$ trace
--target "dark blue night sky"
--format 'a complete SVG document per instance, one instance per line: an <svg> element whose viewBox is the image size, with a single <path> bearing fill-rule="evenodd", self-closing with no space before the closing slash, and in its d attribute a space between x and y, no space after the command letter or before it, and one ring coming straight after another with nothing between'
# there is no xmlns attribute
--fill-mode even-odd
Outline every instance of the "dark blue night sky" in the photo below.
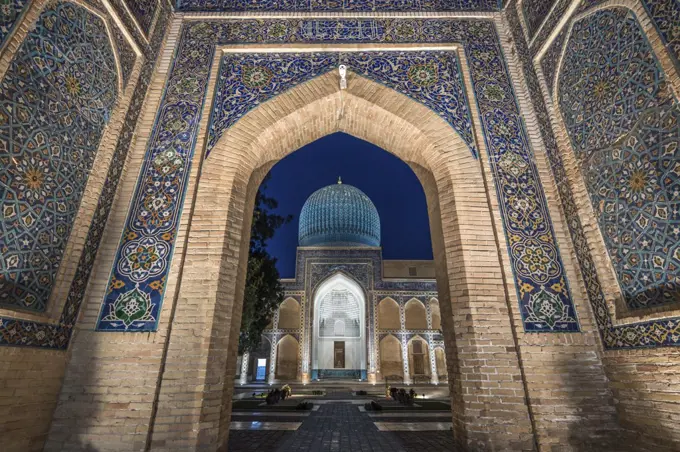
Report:
<svg viewBox="0 0 680 452"><path fill-rule="evenodd" d="M292 214L295 219L278 230L268 246L269 252L279 260L277 266L282 278L294 277L299 214L306 199L316 190L337 182L338 176L342 177L343 182L359 188L373 201L380 215L383 255L384 259L433 259L426 202L421 184L411 169L401 160L376 146L343 133L337 133L323 138L300 149L277 163L272 169L266 192L280 201L277 212L283 215Z"/></svg>

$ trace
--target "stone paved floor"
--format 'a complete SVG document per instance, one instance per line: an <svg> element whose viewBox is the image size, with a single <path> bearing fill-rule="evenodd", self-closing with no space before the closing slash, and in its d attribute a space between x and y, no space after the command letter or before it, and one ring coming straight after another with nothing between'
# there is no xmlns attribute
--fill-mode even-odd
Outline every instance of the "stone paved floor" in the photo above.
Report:
<svg viewBox="0 0 680 452"><path fill-rule="evenodd" d="M356 405L338 402L321 405L319 410L304 418L303 423L297 431L253 431L231 430L227 449L231 452L247 452L251 451L266 452L272 451L283 452L403 452L417 451L434 452L454 450L452 431L400 432L380 432L374 424L374 420L365 413L359 412ZM405 419L379 419L381 421L393 420L399 422ZM254 419L239 417L238 421ZM430 419L436 423L442 419ZM426 418L417 421L431 421ZM270 417L265 421L273 421ZM292 421L288 417L285 421Z"/></svg>

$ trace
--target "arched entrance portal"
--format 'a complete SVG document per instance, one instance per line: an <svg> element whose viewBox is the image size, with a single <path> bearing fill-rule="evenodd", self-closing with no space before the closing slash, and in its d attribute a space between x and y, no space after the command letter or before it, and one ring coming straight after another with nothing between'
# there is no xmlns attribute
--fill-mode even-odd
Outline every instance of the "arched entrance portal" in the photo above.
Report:
<svg viewBox="0 0 680 452"><path fill-rule="evenodd" d="M321 283L315 292L313 305L312 350L312 380L318 380L328 378L348 378L365 380L367 378L366 361L367 346L366 341L366 301L364 292L356 282L341 273L337 273Z"/></svg>
<svg viewBox="0 0 680 452"><path fill-rule="evenodd" d="M206 160L195 165L200 168L197 186L190 190L186 205L191 215L187 231L181 237L186 245L182 258L172 263L183 268L176 300L192 300L191 304L177 301L164 371L164 375L183 374L181 381L163 377L159 394L158 419L175 418L174 429L186 438L194 437L204 446L225 444L228 435L232 390L248 254L249 231L257 188L273 164L298 148L329 134L341 131L374 144L408 162L423 185L428 205L443 331L452 346L446 349L451 391L454 439L466 448L471 444L495 444L498 450L517 442L518 435L529 442L532 434L522 386L516 383L522 379L512 333L497 243L505 239L497 237L493 224L494 200L487 197L486 186L491 180L481 163L447 122L423 105L387 87L349 73L347 90L340 91L338 73L331 72L299 85L252 109L222 135ZM499 430L493 417L481 416L477 396L489 404L503 404L505 412L514 419L514 431ZM203 401L195 414L178 422L172 413L179 406L177 394ZM489 321L493 322L493 353L476 345L489 339ZM476 319L478 303L495 316L470 322L471 316ZM192 370L188 372L184 351L195 343ZM506 404L504 385L511 385L519 396ZM476 383L489 380L485 373L496 373L492 387ZM472 274L489 275L483 279L469 280ZM219 417L212 415L215 406L222 406ZM477 137L480 152L485 152L482 138ZM208 119L211 106L206 105L203 117ZM205 134L196 145L200 149L204 147ZM494 237L498 240L478 241L478 237ZM481 131L473 105L474 124ZM195 306L207 315L195 316ZM466 325L454 334L454 324ZM494 371L496 366L505 369L501 375ZM214 421L199 421L207 416ZM212 384L205 385L207 375ZM486 366L475 365L482 360Z"/></svg>

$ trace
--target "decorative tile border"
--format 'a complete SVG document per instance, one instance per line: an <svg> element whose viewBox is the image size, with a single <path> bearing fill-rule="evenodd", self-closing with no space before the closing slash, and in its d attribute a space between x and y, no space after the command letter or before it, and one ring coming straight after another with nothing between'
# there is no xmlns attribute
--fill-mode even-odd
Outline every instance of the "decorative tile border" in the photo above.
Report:
<svg viewBox="0 0 680 452"><path fill-rule="evenodd" d="M6 39L10 35L17 23L19 23L25 12L30 4L30 0L9 0L0 4L0 49L2 48Z"/></svg>
<svg viewBox="0 0 680 452"><path fill-rule="evenodd" d="M304 11L319 12L342 11L364 11L368 12L375 11L388 12L411 11L495 11L503 8L500 0L264 0L256 2L249 0L176 0L176 6L178 11Z"/></svg>
<svg viewBox="0 0 680 452"><path fill-rule="evenodd" d="M538 125L546 150L552 172L555 179L580 269L593 310L596 322L606 348L611 349L638 348L680 345L680 318L670 318L615 326L609 312L601 284L598 277L595 264L592 259L583 228L552 129L549 115L532 62L532 58L523 36L516 8L507 8L507 17L519 55L531 99L538 121Z"/></svg>
<svg viewBox="0 0 680 452"><path fill-rule="evenodd" d="M185 192L212 61L216 45L233 43L334 42L443 42L463 44L469 64L503 219L525 330L532 332L580 331L549 215L548 208L493 22L486 20L351 20L284 20L192 21L185 23L170 77L149 145L147 157L128 218L97 328L106 331L152 331L156 329L183 199Z"/></svg>
<svg viewBox="0 0 680 452"><path fill-rule="evenodd" d="M13 346L24 346L63 350L67 348L87 286L93 267L97 251L102 239L104 228L108 219L118 184L149 83L152 77L157 54L163 42L164 32L154 34L150 47L146 47L145 60L137 85L131 99L131 103L114 152L103 189L99 199L70 290L58 323L54 324L29 321L7 318L0 318L0 345ZM159 17L159 30L165 30L169 20L171 11L169 7L163 9Z"/></svg>

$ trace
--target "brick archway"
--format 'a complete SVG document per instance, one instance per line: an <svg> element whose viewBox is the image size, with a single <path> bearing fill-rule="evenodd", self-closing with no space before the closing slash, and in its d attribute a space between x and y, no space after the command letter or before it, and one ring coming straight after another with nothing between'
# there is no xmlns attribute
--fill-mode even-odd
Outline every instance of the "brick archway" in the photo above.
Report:
<svg viewBox="0 0 680 452"><path fill-rule="evenodd" d="M442 324L449 344L447 360L453 403L454 436L461 447L473 449L483 444L495 448L532 447L533 439L510 322L497 245L491 212L480 161L474 158L467 145L445 121L421 104L382 85L350 73L347 90L340 91L337 73L327 73L288 91L254 109L226 131L201 167L196 195L189 217L188 237L160 392L155 425L173 423L175 432L153 431L152 445L180 441L210 451L226 444L248 253L249 232L255 195L262 179L274 163L299 148L329 134L342 131L375 144L410 164L420 179L427 196L437 274ZM494 410L507 388L516 391L518 403L502 403L505 411L513 412L513 433L498 429L494 416L480 416L480 401L484 410ZM203 401L178 423L173 410L187 407L186 400ZM495 347L487 352L477 342L492 340ZM490 379L482 374L495 374L497 380L490 384L479 383ZM188 348L195 353L190 361L182 351ZM468 364L468 358L486 365ZM483 280L474 276L486 274Z"/></svg>

